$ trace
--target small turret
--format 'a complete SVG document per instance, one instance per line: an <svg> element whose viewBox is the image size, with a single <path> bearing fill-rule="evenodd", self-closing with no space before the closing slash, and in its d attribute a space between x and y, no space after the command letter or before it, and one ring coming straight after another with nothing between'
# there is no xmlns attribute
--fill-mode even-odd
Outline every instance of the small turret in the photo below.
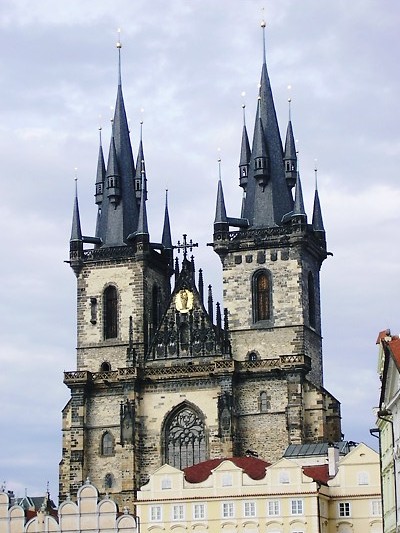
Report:
<svg viewBox="0 0 400 533"><path fill-rule="evenodd" d="M162 236L162 243L164 251L168 255L170 267L173 265L173 247L171 233L169 216L168 205L168 190L166 190L164 220Z"/></svg>
<svg viewBox="0 0 400 533"><path fill-rule="evenodd" d="M254 135L254 177L262 188L264 190L267 183L269 179L269 161L261 117L257 116L256 125Z"/></svg>
<svg viewBox="0 0 400 533"><path fill-rule="evenodd" d="M291 100L289 98L289 119L287 128L284 155L285 176L288 187L293 188L296 183L297 175L297 157L292 125L291 119L290 104Z"/></svg>
<svg viewBox="0 0 400 533"><path fill-rule="evenodd" d="M245 193L248 183L249 169L251 154L250 146L248 136L245 120L245 106L243 103L243 128L241 146L241 150L239 166L239 183Z"/></svg>
<svg viewBox="0 0 400 533"><path fill-rule="evenodd" d="M118 166L116 150L115 144L114 137L112 137L110 147L109 157L107 167L106 179L107 187L107 196L111 204L118 204L120 199L121 194L120 187L120 176Z"/></svg>
<svg viewBox="0 0 400 533"><path fill-rule="evenodd" d="M137 160L135 176L135 194L137 202L138 208L140 207L141 198L144 196L147 201L147 180L145 166L145 162L143 144L142 136L143 132L143 121L141 121L140 126L140 139Z"/></svg>
<svg viewBox="0 0 400 533"><path fill-rule="evenodd" d="M325 232L322 215L318 191L317 176L317 168L315 168L315 190L313 210L312 223L313 231L323 233Z"/></svg>
<svg viewBox="0 0 400 533"><path fill-rule="evenodd" d="M72 222L70 242L70 266L74 271L77 277L81 269L82 262L83 248L83 240L81 228L79 208L77 188L77 179L75 179L75 196L74 201Z"/></svg>
<svg viewBox="0 0 400 533"><path fill-rule="evenodd" d="M294 207L292 216L292 220L296 222L300 222L305 223L307 222L307 216L305 211L302 190L300 176L299 172L297 172L295 195Z"/></svg>
<svg viewBox="0 0 400 533"><path fill-rule="evenodd" d="M214 224L214 232L221 231L226 231L229 229L224 198L221 176L221 159L218 160L219 168L219 176L217 193L216 210Z"/></svg>
<svg viewBox="0 0 400 533"><path fill-rule="evenodd" d="M136 241L143 244L145 243L149 244L149 234L147 216L146 201L143 195L141 200L138 221L138 226L136 234ZM142 189L144 184L144 178L142 178Z"/></svg>
<svg viewBox="0 0 400 533"><path fill-rule="evenodd" d="M99 131L100 139L98 159L96 178L95 189L95 203L100 206L102 203L103 199L104 181L105 183L106 172L103 151L102 146L102 142L101 133L102 129L100 126Z"/></svg>

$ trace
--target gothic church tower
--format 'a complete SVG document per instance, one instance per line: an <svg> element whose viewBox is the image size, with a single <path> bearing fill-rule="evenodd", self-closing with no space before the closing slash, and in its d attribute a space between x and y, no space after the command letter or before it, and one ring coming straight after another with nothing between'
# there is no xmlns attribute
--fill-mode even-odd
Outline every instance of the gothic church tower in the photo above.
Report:
<svg viewBox="0 0 400 533"><path fill-rule="evenodd" d="M60 501L75 493L88 476L101 492L108 492L121 506L134 504L136 492L154 470L166 462L180 469L208 459L256 453L268 461L279 459L289 444L340 440L340 404L323 387L319 285L319 270L328 253L317 190L312 223L308 224L304 207L291 121L283 151L265 59L265 46L260 91L251 149L245 125L243 129L239 169L244 197L240 219L227 216L221 180L218 189L213 246L222 261L225 309L214 305L211 290L205 300L201 269L196 283L194 261L189 255L195 245L185 237L173 247L167 202L161 243L150 241L146 212L147 188L143 143L141 138L135 166L123 97L120 65L116 105L106 166L100 141L95 190L98 212L95 237L82 235L77 195L75 199L70 244L70 264L77 278L77 369L65 373L64 380L72 395L63 412L63 451L60 466ZM181 265L173 257L176 248L184 253Z"/></svg>

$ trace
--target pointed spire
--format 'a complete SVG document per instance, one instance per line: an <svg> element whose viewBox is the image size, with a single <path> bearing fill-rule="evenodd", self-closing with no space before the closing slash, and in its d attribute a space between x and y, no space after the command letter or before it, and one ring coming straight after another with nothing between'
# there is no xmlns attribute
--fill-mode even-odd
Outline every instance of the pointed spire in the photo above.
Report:
<svg viewBox="0 0 400 533"><path fill-rule="evenodd" d="M106 171L104 158L102 144L102 129L100 126L99 131L99 149L97 169L96 177L95 190L95 202L97 205L101 205L103 198L104 184L106 175Z"/></svg>
<svg viewBox="0 0 400 533"><path fill-rule="evenodd" d="M296 181L297 173L297 158L295 142L292 125L291 118L291 112L290 108L291 98L288 99L289 105L289 119L286 133L285 148L284 153L285 175L286 181L289 187L291 188L295 185Z"/></svg>
<svg viewBox="0 0 400 533"><path fill-rule="evenodd" d="M285 179L282 144L266 62L265 43L265 21L261 23L263 34L263 60L259 90L259 97L254 132L252 151L246 195L242 216L248 219L251 227L260 228L272 227L281 224L283 216L293 210L293 200Z"/></svg>
<svg viewBox="0 0 400 533"><path fill-rule="evenodd" d="M146 205L146 201L144 197L142 197L139 214L138 223L137 235L147 235L149 234L148 230L147 213ZM142 188L143 186L144 179L142 176Z"/></svg>
<svg viewBox="0 0 400 533"><path fill-rule="evenodd" d="M145 200L147 200L147 179L145 165L145 161L143 145L143 120L140 123L140 139L137 158L135 177L135 193L139 207L140 205L140 201L143 196L145 197Z"/></svg>
<svg viewBox="0 0 400 533"><path fill-rule="evenodd" d="M251 153L247 130L245 120L245 104L242 105L243 111L243 129L242 134L241 149L239 167L239 184L245 191L247 187L248 180L249 168Z"/></svg>
<svg viewBox="0 0 400 533"><path fill-rule="evenodd" d="M325 232L322 215L318 191L317 174L317 168L315 168L315 189L314 202L313 209L312 224L314 231L319 232Z"/></svg>
<svg viewBox="0 0 400 533"><path fill-rule="evenodd" d="M135 171L128 124L123 97L121 79L121 42L117 41L118 55L118 89L112 128L112 137L110 145L109 161L107 167L107 195L103 195L103 199L99 225L100 230L99 234L104 246L121 246L127 243L128 237L137 230L138 220L138 208L135 200L134 181ZM118 178L117 183L110 178L115 175L118 168Z"/></svg>
<svg viewBox="0 0 400 533"><path fill-rule="evenodd" d="M162 244L165 250L171 250L173 249L171 233L168 206L168 189L166 190L165 199L165 205L164 222L162 236Z"/></svg>
<svg viewBox="0 0 400 533"><path fill-rule="evenodd" d="M214 223L214 227L217 224L227 224L227 219L226 210L223 191L221 175L221 159L218 160L219 170L219 176L217 194L216 211Z"/></svg>
<svg viewBox="0 0 400 533"><path fill-rule="evenodd" d="M82 268L83 244L83 240L81 228L79 209L77 186L77 177L75 177L75 194L73 212L71 233L70 242L70 265L74 272L77 278Z"/></svg>
<svg viewBox="0 0 400 533"><path fill-rule="evenodd" d="M292 218L296 217L305 219L307 218L305 210L304 205L302 190L300 177L300 173L298 171L297 175L295 193L295 198L294 207L293 211Z"/></svg>
<svg viewBox="0 0 400 533"><path fill-rule="evenodd" d="M71 235L70 242L78 241L82 241L82 235L80 219L79 206L78 199L77 182L77 178L75 178L75 194L73 212L72 222Z"/></svg>

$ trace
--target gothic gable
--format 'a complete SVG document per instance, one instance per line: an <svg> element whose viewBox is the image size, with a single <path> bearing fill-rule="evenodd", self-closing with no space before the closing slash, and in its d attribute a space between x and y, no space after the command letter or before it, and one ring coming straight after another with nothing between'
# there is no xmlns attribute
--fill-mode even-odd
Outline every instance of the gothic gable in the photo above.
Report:
<svg viewBox="0 0 400 533"><path fill-rule="evenodd" d="M161 320L158 328L152 340L147 357L147 363L159 360L196 359L208 357L231 357L226 325L222 328L221 314L217 306L217 324L214 325L203 303L195 284L192 265L188 260L184 259L181 272L171 296L168 306Z"/></svg>

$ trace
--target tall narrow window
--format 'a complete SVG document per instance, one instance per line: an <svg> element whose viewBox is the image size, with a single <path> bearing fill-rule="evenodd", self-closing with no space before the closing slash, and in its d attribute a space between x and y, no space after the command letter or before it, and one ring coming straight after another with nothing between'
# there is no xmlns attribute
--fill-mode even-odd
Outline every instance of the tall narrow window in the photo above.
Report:
<svg viewBox="0 0 400 533"><path fill-rule="evenodd" d="M268 412L270 409L270 398L267 394L267 393L263 391L263 392L260 393L259 400L259 408L260 412Z"/></svg>
<svg viewBox="0 0 400 533"><path fill-rule="evenodd" d="M308 305L309 321L309 325L313 328L317 327L316 326L316 318L315 297L315 293L314 280L313 276L311 272L309 272L308 277Z"/></svg>
<svg viewBox="0 0 400 533"><path fill-rule="evenodd" d="M257 323L257 321L269 320L271 317L271 292L270 279L269 274L265 271L259 271L255 276L253 282L253 297L254 315L254 319Z"/></svg>
<svg viewBox="0 0 400 533"><path fill-rule="evenodd" d="M117 291L114 286L108 286L104 292L104 337L107 339L112 338L116 338L118 334L118 304Z"/></svg>
<svg viewBox="0 0 400 533"><path fill-rule="evenodd" d="M112 436L109 432L106 432L102 437L101 447L101 451L102 455L104 455L109 456L114 454L114 440Z"/></svg>
<svg viewBox="0 0 400 533"><path fill-rule="evenodd" d="M207 449L204 423L198 414L192 409L187 406L183 406L170 416L165 425L164 433L165 437L165 462L179 469L185 468L206 460Z"/></svg>

